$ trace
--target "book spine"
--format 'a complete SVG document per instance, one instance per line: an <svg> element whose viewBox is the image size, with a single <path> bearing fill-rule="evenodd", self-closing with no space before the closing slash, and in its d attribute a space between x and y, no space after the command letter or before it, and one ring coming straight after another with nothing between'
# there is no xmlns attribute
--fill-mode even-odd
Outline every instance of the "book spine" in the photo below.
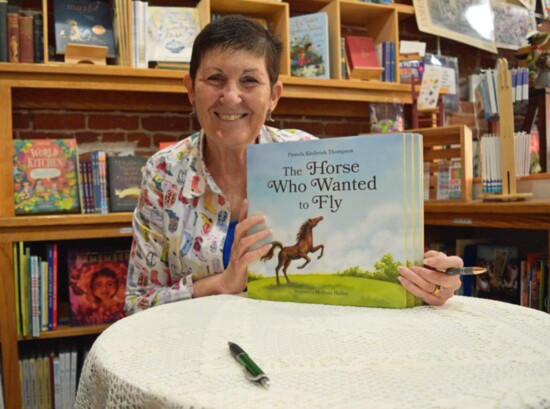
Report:
<svg viewBox="0 0 550 409"><path fill-rule="evenodd" d="M49 243L47 253L48 251L48 330L51 331L53 330L53 303L54 299L53 278L53 245Z"/></svg>
<svg viewBox="0 0 550 409"><path fill-rule="evenodd" d="M20 58L19 47L20 47L19 40L19 15L16 13L8 13L8 25L7 23L8 31L8 62L19 62Z"/></svg>
<svg viewBox="0 0 550 409"><path fill-rule="evenodd" d="M33 16L25 16L19 15L19 38L20 58L20 62L25 63L34 63L34 44L33 21Z"/></svg>
<svg viewBox="0 0 550 409"><path fill-rule="evenodd" d="M53 289L52 310L52 329L57 331L58 325L58 244L53 242L52 247L52 285Z"/></svg>
<svg viewBox="0 0 550 409"><path fill-rule="evenodd" d="M43 17L42 13L35 13L33 21L33 37L34 59L34 63L44 63L44 51L43 34L44 36L43 27Z"/></svg>
<svg viewBox="0 0 550 409"><path fill-rule="evenodd" d="M7 8L8 4L7 1L0 1L0 62L8 62L8 33L7 12Z"/></svg>

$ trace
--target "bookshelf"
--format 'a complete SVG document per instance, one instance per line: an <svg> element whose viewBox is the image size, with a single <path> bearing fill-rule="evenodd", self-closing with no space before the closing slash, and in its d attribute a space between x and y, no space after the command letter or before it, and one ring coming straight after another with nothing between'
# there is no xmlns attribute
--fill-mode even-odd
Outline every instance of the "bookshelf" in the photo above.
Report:
<svg viewBox="0 0 550 409"><path fill-rule="evenodd" d="M111 65L105 66L75 65L53 62L42 64L0 64L0 174L12 175L12 158L13 110L20 109L157 111L189 112L191 108L184 95L183 72L155 69L140 69ZM13 205L13 180L6 176L0 186L0 258L0 266L2 307L0 311L0 336L3 369L3 384L7 408L21 408L21 390L19 378L19 349L21 342L32 343L45 339L55 341L101 333L108 326L74 327L63 326L56 331L42 334L39 338L18 338L16 327L12 243L18 241L43 241L89 239L112 239L131 236L131 213L119 213L80 215L15 216ZM370 102L390 102L411 103L410 84L384 82L344 80L338 67L336 76L328 80L320 80L289 76L289 60L283 59L282 79L285 91L275 113L339 117L343 116L364 118ZM261 10L264 17L277 16L277 30L288 30L288 16L292 14L319 11L325 8L331 11L332 20L337 25L333 35L340 37L342 24L365 28L370 25L378 38L398 40L399 21L414 14L412 6L399 3L388 5L358 3L348 0L300 0L274 3L246 0L227 2L219 0L201 0L201 14L207 16L213 11L247 12ZM550 235L550 202L526 203L483 204L479 203L431 203L426 205L426 224L432 226L446 226L461 225L457 220L474 220L467 226L486 225L497 227L547 230L547 243ZM44 2L44 10L48 10L48 3Z"/></svg>

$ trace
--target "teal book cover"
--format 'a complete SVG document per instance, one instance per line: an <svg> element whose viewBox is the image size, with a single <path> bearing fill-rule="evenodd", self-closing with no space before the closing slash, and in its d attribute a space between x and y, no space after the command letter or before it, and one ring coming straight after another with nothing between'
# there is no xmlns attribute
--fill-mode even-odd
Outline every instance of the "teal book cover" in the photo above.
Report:
<svg viewBox="0 0 550 409"><path fill-rule="evenodd" d="M290 37L291 71L291 76L318 78L330 78L329 38L328 17L327 12L320 12L311 14L290 17L289 22Z"/></svg>
<svg viewBox="0 0 550 409"><path fill-rule="evenodd" d="M420 305L420 301L406 291L398 281L398 265L422 265L424 247L423 164L422 136L417 134L396 133L387 134L319 139L310 141L250 145L247 152L247 193L249 204L249 215L262 214L266 216L266 226L272 230L272 235L260 244L272 243L273 247L267 255L249 266L248 294L251 298L280 301L394 308L405 308Z"/></svg>

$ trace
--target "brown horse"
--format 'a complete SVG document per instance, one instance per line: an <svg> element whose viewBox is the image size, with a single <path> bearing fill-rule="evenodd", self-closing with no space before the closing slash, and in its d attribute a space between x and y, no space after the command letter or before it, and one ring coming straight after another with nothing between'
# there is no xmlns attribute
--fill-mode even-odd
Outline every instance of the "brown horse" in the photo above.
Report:
<svg viewBox="0 0 550 409"><path fill-rule="evenodd" d="M323 216L307 219L301 226L296 236L297 243L295 245L285 247L278 241L271 242L272 246L268 253L260 259L263 261L270 260L273 256L276 247L281 248L278 257L278 264L276 268L276 281L278 285L280 284L279 277L279 271L283 266L283 273L287 282L290 282L287 275L287 270L292 260L305 259L305 263L297 268L300 269L304 268L311 260L307 254L321 249L321 253L318 257L319 260L323 255L324 249L324 245L313 246L313 238L312 229L323 219Z"/></svg>

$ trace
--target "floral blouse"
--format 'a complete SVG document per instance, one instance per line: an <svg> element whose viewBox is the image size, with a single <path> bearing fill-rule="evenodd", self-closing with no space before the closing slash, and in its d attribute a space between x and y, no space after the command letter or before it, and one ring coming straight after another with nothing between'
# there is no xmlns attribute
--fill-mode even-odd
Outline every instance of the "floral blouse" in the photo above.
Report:
<svg viewBox="0 0 550 409"><path fill-rule="evenodd" d="M218 187L205 165L202 147L204 135L201 131L153 155L148 161L143 172L140 198L133 217L133 242L130 255L125 302L126 313L132 313L157 305L192 298L194 281L223 272L223 248L231 218L230 205ZM315 139L312 135L298 130L281 130L265 126L261 130L259 143L269 143Z"/></svg>

